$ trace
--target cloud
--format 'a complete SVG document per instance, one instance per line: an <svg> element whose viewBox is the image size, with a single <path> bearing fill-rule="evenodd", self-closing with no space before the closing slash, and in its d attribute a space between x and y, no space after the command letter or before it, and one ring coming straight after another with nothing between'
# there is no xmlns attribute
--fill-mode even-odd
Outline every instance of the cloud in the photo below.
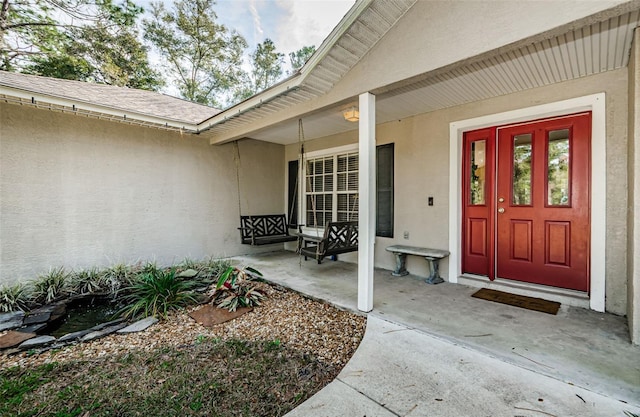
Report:
<svg viewBox="0 0 640 417"><path fill-rule="evenodd" d="M274 41L279 50L286 53L297 50L304 46L314 45L318 47L334 28L354 3L354 0L275 0L283 12L277 25Z"/></svg>
<svg viewBox="0 0 640 417"><path fill-rule="evenodd" d="M254 27L254 38L262 38L264 35L264 31L262 27L260 15L256 6L256 0L251 0L249 4L249 8L251 15L253 19Z"/></svg>

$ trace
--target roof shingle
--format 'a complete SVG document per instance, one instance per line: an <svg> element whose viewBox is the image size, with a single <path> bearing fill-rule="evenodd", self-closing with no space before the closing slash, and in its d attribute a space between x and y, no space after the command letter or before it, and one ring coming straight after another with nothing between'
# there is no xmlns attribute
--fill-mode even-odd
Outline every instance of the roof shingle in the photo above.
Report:
<svg viewBox="0 0 640 417"><path fill-rule="evenodd" d="M52 78L25 74L0 71L0 86L10 87L39 94L127 111L192 124L197 124L219 113L219 109L214 108L155 92L101 84Z"/></svg>

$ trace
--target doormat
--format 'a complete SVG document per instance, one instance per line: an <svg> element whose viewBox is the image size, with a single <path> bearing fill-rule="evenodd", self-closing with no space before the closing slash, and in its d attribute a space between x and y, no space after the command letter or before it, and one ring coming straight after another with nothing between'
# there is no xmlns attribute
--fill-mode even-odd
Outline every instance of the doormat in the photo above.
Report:
<svg viewBox="0 0 640 417"><path fill-rule="evenodd" d="M507 293L495 290L483 288L471 295L472 297L491 301L514 306L531 310L542 312L549 314L556 315L560 307L560 303L537 298Z"/></svg>

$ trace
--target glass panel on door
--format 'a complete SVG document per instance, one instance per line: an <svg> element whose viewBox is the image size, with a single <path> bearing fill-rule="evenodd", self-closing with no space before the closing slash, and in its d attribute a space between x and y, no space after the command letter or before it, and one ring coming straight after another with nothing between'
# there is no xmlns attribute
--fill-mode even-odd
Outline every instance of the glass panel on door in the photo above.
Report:
<svg viewBox="0 0 640 417"><path fill-rule="evenodd" d="M485 205L485 200L486 174L485 170L486 162L486 140L478 140L471 143L470 156L470 162L471 166L470 173L470 205Z"/></svg>
<svg viewBox="0 0 640 417"><path fill-rule="evenodd" d="M512 173L513 177L512 186L512 204L528 206L532 204L532 134L529 133L513 136L513 148Z"/></svg>
<svg viewBox="0 0 640 417"><path fill-rule="evenodd" d="M570 152L569 129L561 129L548 132L547 145L548 150L547 165L547 206L568 206L570 203L570 183L569 179L570 167Z"/></svg>

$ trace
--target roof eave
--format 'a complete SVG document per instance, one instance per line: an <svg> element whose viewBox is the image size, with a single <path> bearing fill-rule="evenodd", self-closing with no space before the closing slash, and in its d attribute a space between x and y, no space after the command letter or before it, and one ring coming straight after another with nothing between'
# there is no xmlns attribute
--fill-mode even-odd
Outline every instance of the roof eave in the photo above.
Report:
<svg viewBox="0 0 640 417"><path fill-rule="evenodd" d="M292 91L297 90L304 82L314 69L325 57L344 34L359 17L370 5L375 0L356 0L355 4L345 15L312 56L298 72L289 78L276 85L253 96L248 99L229 108L199 124L200 131L205 131L232 118L237 117Z"/></svg>
<svg viewBox="0 0 640 417"><path fill-rule="evenodd" d="M112 118L121 119L126 122L138 121L140 124L144 124L192 133L200 133L199 125L174 119L154 116L134 111L115 108L96 104L80 100L74 100L41 93L37 93L23 89L4 85L0 85L0 96L13 97L17 99L16 101L25 104L29 104L41 107L46 107L47 105L60 107L66 109L70 112L81 114L101 114L107 117ZM10 101L5 99L3 101Z"/></svg>

